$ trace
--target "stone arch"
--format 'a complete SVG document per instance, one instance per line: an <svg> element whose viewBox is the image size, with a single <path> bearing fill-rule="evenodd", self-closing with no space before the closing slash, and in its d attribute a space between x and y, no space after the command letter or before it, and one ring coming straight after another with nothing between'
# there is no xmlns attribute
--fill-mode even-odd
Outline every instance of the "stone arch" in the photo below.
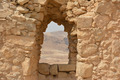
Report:
<svg viewBox="0 0 120 80"><path fill-rule="evenodd" d="M120 22L120 1L118 0L0 0L0 45L1 43L0 50L0 79L3 80L10 80L14 79L23 80L38 80L38 64L40 52L41 45L43 40L43 34L40 32L45 30L45 29L44 25L42 28L41 24L46 25L43 23L47 23L52 20L58 23L59 24L64 24L60 22L65 20L68 24L73 24L72 26L76 26L71 29L72 31L70 35L75 37L75 39L77 34L77 53L78 51L77 60L77 67L76 71L78 79L79 80L92 80L96 79L97 80L101 79L105 80L110 79L115 80L119 80L120 78L119 58L120 57L119 53L120 51L119 47L120 41L119 32L120 34L120 26L119 28ZM56 12L52 12L50 11L54 8L54 10L58 10L58 14L53 15ZM65 31L69 31L68 25L67 26L65 22L64 26L66 26ZM54 7L50 5L54 3ZM55 9L55 7L59 8L60 9ZM43 20L46 18L48 21ZM55 16L53 17L51 19L51 16ZM46 13L50 13L49 15ZM58 17L61 16L62 14L62 17ZM48 16L49 19L47 19Z"/></svg>
<svg viewBox="0 0 120 80"><path fill-rule="evenodd" d="M31 51L30 64L26 73L24 77L25 80L36 80L36 79L38 80L39 78L38 76L39 72L38 74L39 69L38 71L39 67L38 69L39 65L39 57L41 54L41 45L43 44L44 36L43 31L44 33L46 29L48 24L52 21L56 22L58 24L63 24L65 27L65 32L68 32L69 44L69 64L74 64L75 66L76 62L77 48L76 50L77 43L77 39L76 28L75 23L70 22L66 20L66 16L68 16L64 14L63 16L63 12L60 9L60 8L62 5L58 3L57 3L53 0L54 1L48 0L47 0L44 5L42 5L43 12L42 10L38 13L40 14L37 14L33 12L32 17L33 17L37 20L35 21L36 27L36 29L34 37L35 39L33 47L33 50ZM25 62L26 64L27 60L27 58ZM23 63L24 65L24 62Z"/></svg>

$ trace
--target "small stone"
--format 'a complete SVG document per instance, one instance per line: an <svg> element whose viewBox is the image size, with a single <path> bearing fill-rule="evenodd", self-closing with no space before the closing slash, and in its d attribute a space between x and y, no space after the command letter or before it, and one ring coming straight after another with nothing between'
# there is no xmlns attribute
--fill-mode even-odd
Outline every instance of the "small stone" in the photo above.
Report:
<svg viewBox="0 0 120 80"><path fill-rule="evenodd" d="M106 62L102 61L101 61L98 66L98 69L102 70L106 70L110 67L109 66Z"/></svg>
<svg viewBox="0 0 120 80"><path fill-rule="evenodd" d="M42 4L40 5L45 5L47 1L48 0L38 0L38 3Z"/></svg>
<svg viewBox="0 0 120 80"><path fill-rule="evenodd" d="M36 36L35 35L35 32L29 32L28 35L32 37Z"/></svg>
<svg viewBox="0 0 120 80"><path fill-rule="evenodd" d="M60 11L62 11L66 10L66 5L62 5L60 8Z"/></svg>
<svg viewBox="0 0 120 80"><path fill-rule="evenodd" d="M65 72L59 72L58 74L58 78L67 78L68 76L69 75Z"/></svg>
<svg viewBox="0 0 120 80"><path fill-rule="evenodd" d="M35 7L35 11L38 12L40 12L41 6L37 6L39 7Z"/></svg>
<svg viewBox="0 0 120 80"><path fill-rule="evenodd" d="M0 32L3 32L4 31L4 27L0 26Z"/></svg>
<svg viewBox="0 0 120 80"><path fill-rule="evenodd" d="M19 29L15 28L13 29L11 29L11 33L15 35L21 35L21 33Z"/></svg>
<svg viewBox="0 0 120 80"><path fill-rule="evenodd" d="M68 2L68 0L53 0L59 4L63 4L62 5Z"/></svg>
<svg viewBox="0 0 120 80"><path fill-rule="evenodd" d="M17 0L18 4L23 5L28 2L30 1L28 0Z"/></svg>
<svg viewBox="0 0 120 80"><path fill-rule="evenodd" d="M20 71L20 67L18 66L12 66L12 71L15 72L19 72Z"/></svg>
<svg viewBox="0 0 120 80"><path fill-rule="evenodd" d="M68 2L67 5L66 9L70 10L71 9L74 7L74 3L72 2Z"/></svg>
<svg viewBox="0 0 120 80"><path fill-rule="evenodd" d="M30 18L31 17L31 13L28 13L24 15L25 17Z"/></svg>
<svg viewBox="0 0 120 80"><path fill-rule="evenodd" d="M31 74L30 65L30 58L25 58L25 60L22 64L23 74L24 75L26 76Z"/></svg>
<svg viewBox="0 0 120 80"><path fill-rule="evenodd" d="M34 10L34 6L33 5L29 5L26 7L32 11Z"/></svg>
<svg viewBox="0 0 120 80"><path fill-rule="evenodd" d="M45 75L49 75L49 71L50 65L46 63L40 63L39 65L39 69L38 67L40 73Z"/></svg>
<svg viewBox="0 0 120 80"><path fill-rule="evenodd" d="M44 17L44 14L42 13L38 13L33 17L38 20L43 21Z"/></svg>
<svg viewBox="0 0 120 80"><path fill-rule="evenodd" d="M95 44L91 44L87 45L85 49L81 49L83 50L82 53L78 53L83 57L87 57L90 56L94 54L96 54L98 46ZM83 48L84 48L84 47L83 46Z"/></svg>
<svg viewBox="0 0 120 80"><path fill-rule="evenodd" d="M93 19L91 16L80 16L79 18L78 16L77 24L77 28L88 28L92 27Z"/></svg>
<svg viewBox="0 0 120 80"><path fill-rule="evenodd" d="M21 6L18 6L17 9L20 13L27 13L29 10L28 9Z"/></svg>
<svg viewBox="0 0 120 80"><path fill-rule="evenodd" d="M59 67L59 71L67 71L65 72L75 71L75 67L76 69L75 64L60 64L58 65Z"/></svg>
<svg viewBox="0 0 120 80"><path fill-rule="evenodd" d="M75 15L80 15L85 13L87 12L81 9L74 9L73 12Z"/></svg>
<svg viewBox="0 0 120 80"><path fill-rule="evenodd" d="M50 70L50 74L53 75L57 75L58 73L58 66L56 65L51 65Z"/></svg>
<svg viewBox="0 0 120 80"><path fill-rule="evenodd" d="M17 15L15 14L11 16L12 18L18 21L21 21L22 22L26 20L25 16L21 15Z"/></svg>
<svg viewBox="0 0 120 80"><path fill-rule="evenodd" d="M113 55L118 56L120 53L120 40L113 40L112 45L112 53Z"/></svg>
<svg viewBox="0 0 120 80"><path fill-rule="evenodd" d="M76 68L77 73L76 71L77 76L80 76L84 78L88 78L92 76L93 72L92 73L93 69L93 65L92 64L88 64L80 62L78 62L77 65L77 70Z"/></svg>
<svg viewBox="0 0 120 80"><path fill-rule="evenodd" d="M39 74L39 79L42 80L46 80L46 76L41 74Z"/></svg>

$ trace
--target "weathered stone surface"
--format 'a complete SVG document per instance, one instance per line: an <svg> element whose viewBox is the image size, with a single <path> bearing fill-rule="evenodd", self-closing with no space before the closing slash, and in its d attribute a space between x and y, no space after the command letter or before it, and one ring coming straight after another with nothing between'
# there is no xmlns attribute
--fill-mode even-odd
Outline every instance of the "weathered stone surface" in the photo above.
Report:
<svg viewBox="0 0 120 80"><path fill-rule="evenodd" d="M29 1L30 0L17 0L18 4L23 5Z"/></svg>
<svg viewBox="0 0 120 80"><path fill-rule="evenodd" d="M24 75L26 76L31 74L30 67L30 58L25 58L25 60L22 64L23 74Z"/></svg>
<svg viewBox="0 0 120 80"><path fill-rule="evenodd" d="M72 9L74 7L74 3L72 2L68 2L66 8L68 9Z"/></svg>
<svg viewBox="0 0 120 80"><path fill-rule="evenodd" d="M81 46L83 47L79 49L79 47L78 50L79 50L78 53L80 55L83 57L86 57L96 54L98 46L95 44L91 44L87 45Z"/></svg>
<svg viewBox="0 0 120 80"><path fill-rule="evenodd" d="M119 55L120 51L120 40L114 40L112 43L112 53L117 56Z"/></svg>
<svg viewBox="0 0 120 80"><path fill-rule="evenodd" d="M99 65L98 64L98 69L105 70L107 70L109 67L107 63L108 62L101 61Z"/></svg>
<svg viewBox="0 0 120 80"><path fill-rule="evenodd" d="M72 10L75 15L80 15L85 13L87 12L81 9L75 8Z"/></svg>
<svg viewBox="0 0 120 80"><path fill-rule="evenodd" d="M47 0L38 0L38 3L42 4L40 5L45 5L47 2Z"/></svg>
<svg viewBox="0 0 120 80"><path fill-rule="evenodd" d="M76 67L74 64L59 64L58 67L59 67L59 71L67 71L65 72L69 71L67 72L74 71L75 71Z"/></svg>
<svg viewBox="0 0 120 80"><path fill-rule="evenodd" d="M76 68L77 74L77 76L80 76L84 78L88 78L92 76L93 72L92 73L93 69L93 65L92 64L88 64L80 62L78 62L77 65L77 70Z"/></svg>
<svg viewBox="0 0 120 80"><path fill-rule="evenodd" d="M97 6L96 11L97 13L104 14L111 15L114 10L115 10L115 6L111 3L107 2L103 2L101 3ZM106 8L105 9L105 7L106 7Z"/></svg>
<svg viewBox="0 0 120 80"><path fill-rule="evenodd" d="M91 16L80 16L77 21L77 28L88 28L92 27L92 24L93 20Z"/></svg>
<svg viewBox="0 0 120 80"><path fill-rule="evenodd" d="M23 6L18 6L17 9L19 11L22 13L27 13L29 10L25 8L21 7Z"/></svg>
<svg viewBox="0 0 120 80"><path fill-rule="evenodd" d="M64 72L59 72L58 74L58 78L64 78L68 77L68 74Z"/></svg>
<svg viewBox="0 0 120 80"><path fill-rule="evenodd" d="M31 37L26 37L14 36L7 36L7 41L13 44L19 45L23 46L21 45L28 46L32 46L34 43L34 39L29 38Z"/></svg>
<svg viewBox="0 0 120 80"><path fill-rule="evenodd" d="M50 74L53 75L57 75L58 73L58 65L51 65L50 68Z"/></svg>
<svg viewBox="0 0 120 80"><path fill-rule="evenodd" d="M67 3L68 0L53 0L60 4L64 4Z"/></svg>
<svg viewBox="0 0 120 80"><path fill-rule="evenodd" d="M110 20L111 19L107 16L97 15L94 20L95 21L95 25L98 27L102 28L108 24Z"/></svg>
<svg viewBox="0 0 120 80"><path fill-rule="evenodd" d="M39 69L38 67L40 73L45 75L49 75L50 72L49 67L50 69L50 65L46 63L40 63L39 65Z"/></svg>
<svg viewBox="0 0 120 80"><path fill-rule="evenodd" d="M0 0L0 80L41 80L97 80L120 80L120 45L120 4L120 0ZM43 45L44 36L43 32L46 30L47 26L50 21L54 21L60 25L63 24L65 28L65 32L68 32L69 46L69 64L58 66L58 71L56 66L51 66L47 64L38 67L39 58L40 58L42 43ZM73 66L70 66L70 64L76 65L77 69ZM75 69L77 75L77 79L75 77ZM77 54L77 59L75 58ZM42 68L42 70L38 70ZM76 64L77 61L77 66Z"/></svg>
<svg viewBox="0 0 120 80"><path fill-rule="evenodd" d="M44 14L42 13L32 13L32 15L31 16L36 19L42 21L43 21L44 17Z"/></svg>
<svg viewBox="0 0 120 80"><path fill-rule="evenodd" d="M46 76L41 74L39 74L39 80L46 80Z"/></svg>

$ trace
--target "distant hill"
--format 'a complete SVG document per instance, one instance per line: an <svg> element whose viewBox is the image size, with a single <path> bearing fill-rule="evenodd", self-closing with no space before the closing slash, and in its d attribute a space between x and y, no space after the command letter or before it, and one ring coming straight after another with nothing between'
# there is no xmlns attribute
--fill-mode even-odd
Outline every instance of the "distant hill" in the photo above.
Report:
<svg viewBox="0 0 120 80"><path fill-rule="evenodd" d="M59 31L55 32L50 32L44 33L44 42L42 46L42 51L41 58L40 62L42 63L43 62L53 64L57 64L55 63L59 64L63 64L68 62L68 52L69 54L68 49L68 42L67 33L62 31Z"/></svg>

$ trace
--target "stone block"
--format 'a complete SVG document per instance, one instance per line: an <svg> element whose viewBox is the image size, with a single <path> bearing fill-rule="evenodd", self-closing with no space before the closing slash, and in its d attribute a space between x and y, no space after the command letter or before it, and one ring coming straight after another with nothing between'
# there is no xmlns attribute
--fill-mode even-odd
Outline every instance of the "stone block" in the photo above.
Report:
<svg viewBox="0 0 120 80"><path fill-rule="evenodd" d="M50 74L53 75L57 75L58 73L58 65L51 65L50 68Z"/></svg>
<svg viewBox="0 0 120 80"><path fill-rule="evenodd" d="M49 75L50 71L49 72L50 68L50 65L46 63L41 63L40 62L39 66L38 70L39 68L39 73L43 74L44 75Z"/></svg>
<svg viewBox="0 0 120 80"><path fill-rule="evenodd" d="M32 13L32 17L38 20L43 21L44 17L44 14L42 13L34 13L34 16Z"/></svg>
<svg viewBox="0 0 120 80"><path fill-rule="evenodd" d="M97 50L98 50L98 46L95 44L87 44L89 45L79 46L78 47L78 54L83 57L86 57L96 54Z"/></svg>
<svg viewBox="0 0 120 80"><path fill-rule="evenodd" d="M47 0L38 0L38 3L42 4L40 5L45 5L47 2Z"/></svg>
<svg viewBox="0 0 120 80"><path fill-rule="evenodd" d="M39 74L39 80L46 80L46 76L41 74Z"/></svg>
<svg viewBox="0 0 120 80"><path fill-rule="evenodd" d="M18 4L23 5L28 2L30 1L28 0L17 0Z"/></svg>
<svg viewBox="0 0 120 80"><path fill-rule="evenodd" d="M93 72L92 73L93 69L93 65L92 64L88 64L80 62L79 63L78 61L77 66L76 72L77 76L80 76L84 78L88 78L92 76Z"/></svg>
<svg viewBox="0 0 120 80"><path fill-rule="evenodd" d="M69 75L65 72L59 72L58 74L58 78L67 78L68 76Z"/></svg>
<svg viewBox="0 0 120 80"><path fill-rule="evenodd" d="M61 64L57 65L59 66L59 71L70 72L71 71L75 71L76 67L75 64Z"/></svg>
<svg viewBox="0 0 120 80"><path fill-rule="evenodd" d="M22 13L27 13L29 10L28 9L21 6L19 6L18 5L17 10Z"/></svg>
<svg viewBox="0 0 120 80"><path fill-rule="evenodd" d="M100 14L104 14L111 15L114 10L116 10L115 6L111 3L109 2L103 2L101 3L97 6L95 11Z"/></svg>
<svg viewBox="0 0 120 80"><path fill-rule="evenodd" d="M108 24L110 20L110 18L108 16L104 15L97 15L96 17L95 15L94 22L95 24L94 25L98 27L102 28Z"/></svg>
<svg viewBox="0 0 120 80"><path fill-rule="evenodd" d="M93 18L90 16L80 16L77 21L77 28L91 28L92 26Z"/></svg>
<svg viewBox="0 0 120 80"><path fill-rule="evenodd" d="M60 4L64 4L68 2L68 0L53 0L56 2Z"/></svg>
<svg viewBox="0 0 120 80"><path fill-rule="evenodd" d="M25 60L22 64L23 74L24 75L26 76L31 74L30 65L30 58L25 58Z"/></svg>
<svg viewBox="0 0 120 80"><path fill-rule="evenodd" d="M113 40L112 45L112 53L113 55L118 56L120 53L120 40Z"/></svg>

